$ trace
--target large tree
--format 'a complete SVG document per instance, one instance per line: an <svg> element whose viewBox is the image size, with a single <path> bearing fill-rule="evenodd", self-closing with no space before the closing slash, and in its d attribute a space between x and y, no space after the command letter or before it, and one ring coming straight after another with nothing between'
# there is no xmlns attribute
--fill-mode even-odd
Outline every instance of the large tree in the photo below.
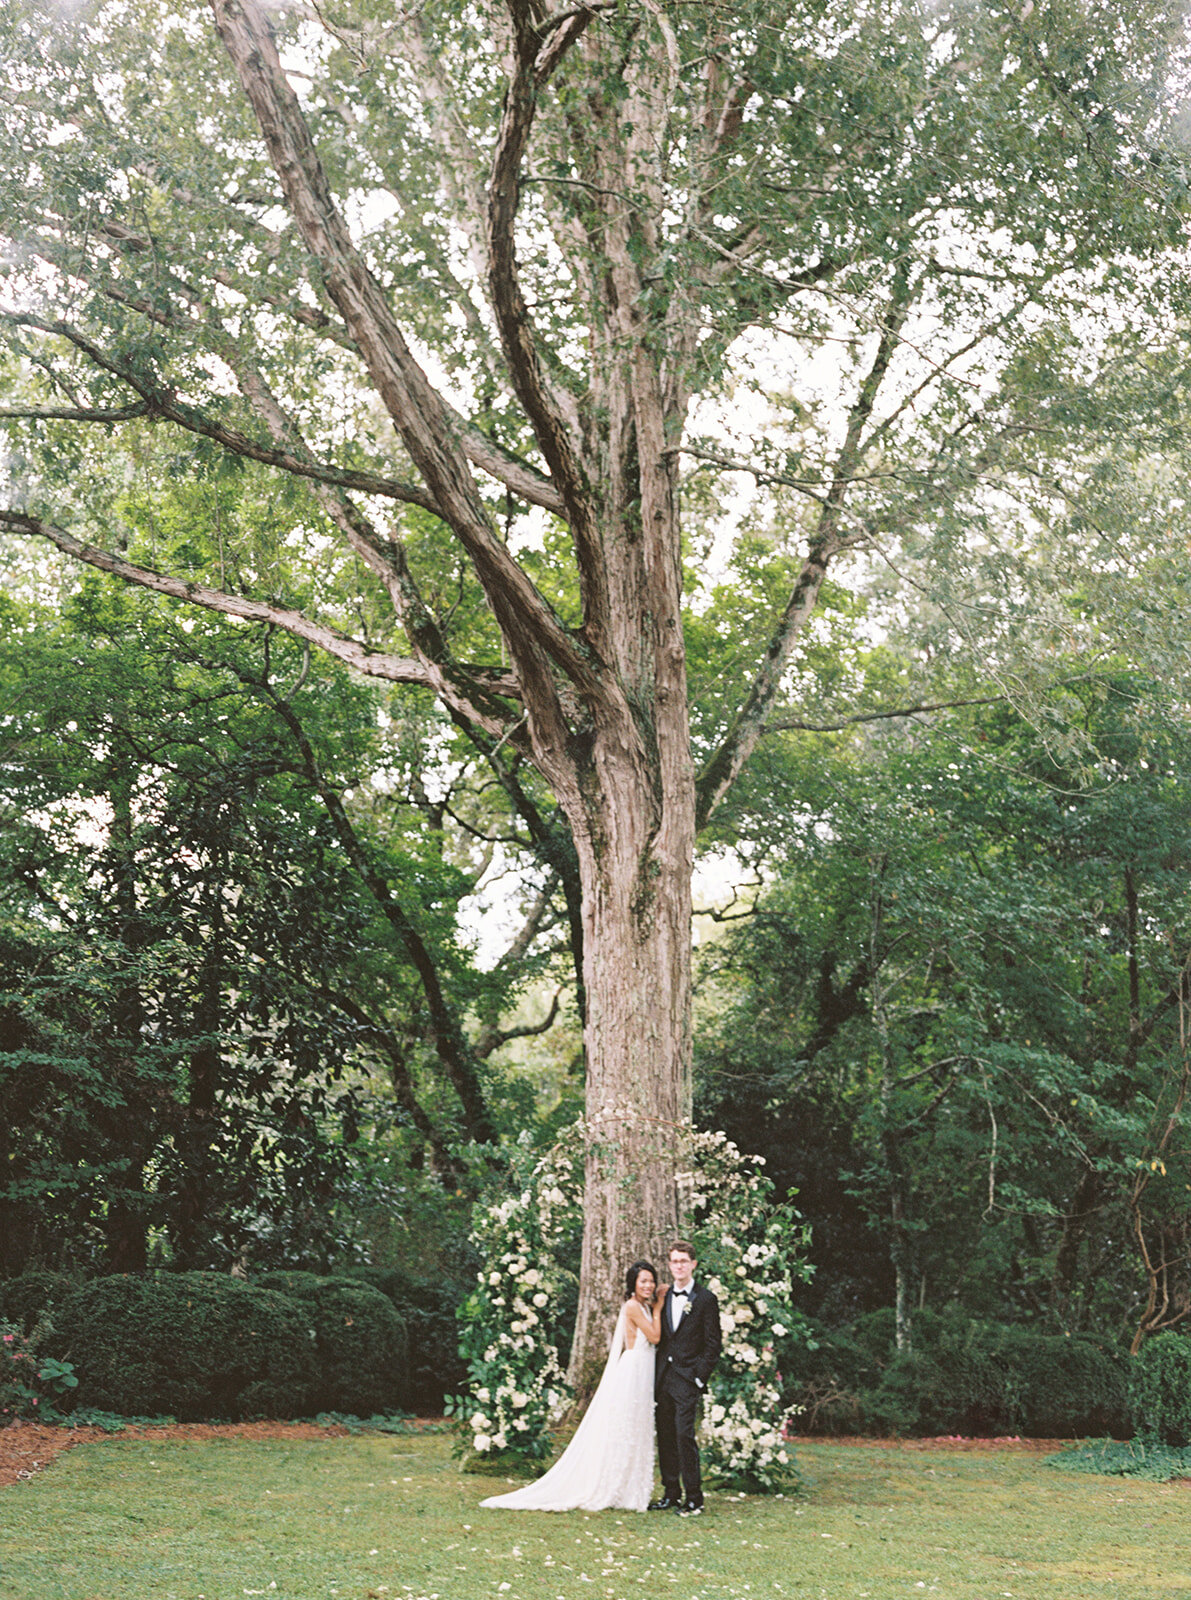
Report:
<svg viewBox="0 0 1191 1600"><path fill-rule="evenodd" d="M623 1258L662 1246L681 1216L668 1150L690 1111L690 900L695 843L776 715L827 577L850 551L953 574L945 600L955 648L992 630L997 671L1009 669L1005 621L1036 578L1028 536L1081 503L1096 438L1128 419L1054 413L1045 375L1078 362L1087 393L1130 343L1162 334L1163 253L1180 239L1181 166L1169 150L1167 92L1179 31L1165 5L879 4L593 0L553 9L534 0L399 7L367 1L269 11L255 0L212 0L211 8L95 1L69 13L28 1L9 5L3 189L11 278L3 318L14 353L17 489L2 522L139 584L288 629L367 673L429 688L510 785L526 763L548 784L569 829L578 891L590 1147L577 1367L602 1335L606 1295ZM728 659L692 738L683 591L701 588L684 543L683 460L697 470L741 471L790 491L788 584ZM147 468L185 473L185 440L251 464L278 507L273 544L218 523L179 534L130 513L126 484ZM1094 523L1077 530L1084 567L1116 558ZM339 547L358 562L357 605L343 606ZM703 528L717 552L732 531L722 503ZM737 495L746 534L761 510ZM1085 454L1055 454L1074 431Z"/></svg>

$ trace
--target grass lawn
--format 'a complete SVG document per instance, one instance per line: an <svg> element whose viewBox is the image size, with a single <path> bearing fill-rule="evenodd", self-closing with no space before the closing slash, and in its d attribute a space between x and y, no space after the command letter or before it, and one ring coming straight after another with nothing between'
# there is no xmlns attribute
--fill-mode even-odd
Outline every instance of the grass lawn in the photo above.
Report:
<svg viewBox="0 0 1191 1600"><path fill-rule="evenodd" d="M1034 1454L922 1452L822 1444L799 1449L807 1490L797 1499L711 1497L703 1518L682 1520L666 1514L550 1514L479 1510L477 1502L500 1482L458 1472L445 1437L361 1436L325 1441L144 1441L115 1437L62 1455L45 1473L0 1493L0 1595L5 1600L385 1600L622 1600L672 1594L686 1600L917 1600L1079 1600L1106 1595L1128 1600L1191 1595L1191 1487L1056 1473Z"/></svg>

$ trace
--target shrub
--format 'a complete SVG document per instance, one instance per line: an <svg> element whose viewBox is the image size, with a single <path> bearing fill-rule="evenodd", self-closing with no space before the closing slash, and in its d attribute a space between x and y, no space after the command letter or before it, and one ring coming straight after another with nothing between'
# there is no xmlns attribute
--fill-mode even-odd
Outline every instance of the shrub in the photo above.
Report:
<svg viewBox="0 0 1191 1600"><path fill-rule="evenodd" d="M1047 1438L1128 1433L1127 1369L1123 1358L1088 1339L1049 1335L1026 1328L975 1322L924 1312L915 1321L913 1349L898 1351L894 1344L892 1315L874 1314L845 1329L816 1332L817 1349L804 1353L789 1374L792 1397L807 1406L807 1428L825 1432L860 1431L883 1434L1029 1435Z"/></svg>
<svg viewBox="0 0 1191 1600"><path fill-rule="evenodd" d="M123 1414L169 1414L181 1420L239 1419L252 1416L289 1416L307 1414L312 1406L317 1373L309 1315L290 1297L213 1272L111 1276L93 1281L69 1296L56 1315L57 1346L74 1362L79 1382L78 1398L87 1405Z"/></svg>
<svg viewBox="0 0 1191 1600"><path fill-rule="evenodd" d="M445 1395L459 1392L465 1384L467 1367L459 1350L457 1308L470 1290L470 1283L416 1280L397 1270L363 1269L357 1276L387 1296L407 1329L408 1353L399 1400L402 1407L419 1415L442 1414Z"/></svg>
<svg viewBox="0 0 1191 1600"><path fill-rule="evenodd" d="M314 1331L317 1374L312 1409L368 1416L398 1407L408 1385L406 1328L390 1300L375 1287L358 1279L326 1277L299 1271L279 1271L262 1275L256 1282L265 1289L290 1296L301 1304Z"/></svg>
<svg viewBox="0 0 1191 1600"><path fill-rule="evenodd" d="M0 1283L0 1319L19 1327L25 1333L31 1332L35 1325L78 1287L78 1281L65 1274L42 1268L35 1268Z"/></svg>
<svg viewBox="0 0 1191 1600"><path fill-rule="evenodd" d="M1005 1392L1014 1395L1016 1405L1001 1431L1017 1431L1028 1436L1065 1438L1108 1435L1125 1438L1130 1430L1127 1356L1105 1348L1092 1338L1044 1334L1015 1326L997 1330L990 1349L994 1360L1016 1385L1015 1393L1006 1383Z"/></svg>
<svg viewBox="0 0 1191 1600"><path fill-rule="evenodd" d="M1191 1339L1168 1331L1152 1337L1132 1361L1129 1377L1129 1396L1136 1432L1141 1439L1178 1447L1191 1445Z"/></svg>
<svg viewBox="0 0 1191 1600"><path fill-rule="evenodd" d="M53 1422L61 1420L58 1397L69 1397L77 1382L72 1365L44 1353L44 1348L53 1332L49 1322L42 1317L28 1333L17 1324L0 1319L0 1427L18 1420Z"/></svg>

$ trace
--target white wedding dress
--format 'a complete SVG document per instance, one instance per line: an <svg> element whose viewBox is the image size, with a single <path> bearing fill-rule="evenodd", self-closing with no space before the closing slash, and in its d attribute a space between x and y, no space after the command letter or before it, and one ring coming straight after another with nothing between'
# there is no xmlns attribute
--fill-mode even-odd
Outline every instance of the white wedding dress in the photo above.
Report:
<svg viewBox="0 0 1191 1600"><path fill-rule="evenodd" d="M626 1348L626 1307L621 1308L602 1379L573 1437L560 1458L541 1478L519 1489L483 1500L481 1506L548 1511L619 1509L645 1511L651 1496L654 1476L654 1386L655 1348L638 1328L633 1348Z"/></svg>

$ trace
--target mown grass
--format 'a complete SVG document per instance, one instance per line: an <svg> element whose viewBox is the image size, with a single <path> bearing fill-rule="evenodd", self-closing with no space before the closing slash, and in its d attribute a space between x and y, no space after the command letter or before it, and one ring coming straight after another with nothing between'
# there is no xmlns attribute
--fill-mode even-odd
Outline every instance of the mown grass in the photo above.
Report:
<svg viewBox="0 0 1191 1600"><path fill-rule="evenodd" d="M459 1473L446 1439L361 1436L328 1441L128 1441L116 1437L61 1456L45 1473L0 1494L0 1592L5 1600L384 1600L632 1600L641 1595L674 1595L686 1600L912 1600L928 1594L942 1600L1076 1600L1105 1596L1150 1600L1191 1593L1191 1491L1181 1486L1054 1473L1039 1457L1005 1452L950 1453L819 1445L799 1451L808 1486L799 1499L713 1497L702 1520L680 1520L664 1514L537 1514L479 1510L493 1480Z"/></svg>

